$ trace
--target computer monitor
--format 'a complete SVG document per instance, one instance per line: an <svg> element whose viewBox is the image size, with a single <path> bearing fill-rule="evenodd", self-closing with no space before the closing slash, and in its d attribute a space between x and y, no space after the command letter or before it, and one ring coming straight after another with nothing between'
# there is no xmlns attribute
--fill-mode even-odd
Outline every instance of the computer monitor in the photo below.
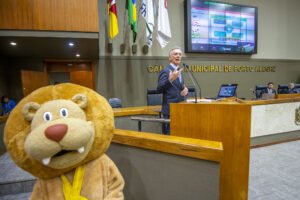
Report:
<svg viewBox="0 0 300 200"><path fill-rule="evenodd" d="M232 97L235 95L237 87L237 84L222 84L219 91L218 96L219 98L223 98Z"/></svg>

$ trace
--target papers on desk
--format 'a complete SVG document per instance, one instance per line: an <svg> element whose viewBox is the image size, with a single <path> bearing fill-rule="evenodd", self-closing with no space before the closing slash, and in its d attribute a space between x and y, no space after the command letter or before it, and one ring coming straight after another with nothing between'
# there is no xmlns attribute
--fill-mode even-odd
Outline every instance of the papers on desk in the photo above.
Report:
<svg viewBox="0 0 300 200"><path fill-rule="evenodd" d="M216 100L210 99L197 99L197 102L211 102ZM195 102L195 99L187 99L187 102Z"/></svg>

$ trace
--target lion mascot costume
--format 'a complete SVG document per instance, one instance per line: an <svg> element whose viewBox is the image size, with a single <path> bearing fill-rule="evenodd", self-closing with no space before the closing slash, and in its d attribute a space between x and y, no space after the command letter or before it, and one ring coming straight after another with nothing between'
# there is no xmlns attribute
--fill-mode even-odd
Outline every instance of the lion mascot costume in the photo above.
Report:
<svg viewBox="0 0 300 200"><path fill-rule="evenodd" d="M38 178L36 182L30 199L35 200L118 200L124 199L123 194L124 181L120 173L114 163L104 153L108 148L112 138L114 129L114 121L113 112L107 100L92 90L78 85L68 83L43 87L33 92L20 101L10 114L5 127L4 140L8 151L11 157L17 165Z"/></svg>

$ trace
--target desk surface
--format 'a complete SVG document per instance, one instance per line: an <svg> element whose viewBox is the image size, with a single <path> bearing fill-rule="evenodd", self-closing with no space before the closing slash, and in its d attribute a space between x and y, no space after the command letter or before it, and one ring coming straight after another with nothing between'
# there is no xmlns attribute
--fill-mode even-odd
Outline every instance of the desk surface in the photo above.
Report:
<svg viewBox="0 0 300 200"><path fill-rule="evenodd" d="M282 103L295 102L300 101L300 94L278 94L280 95L276 95L276 99L266 100L247 100L235 99L234 97L230 98L223 99L219 101L206 101L204 102L199 99L198 104L235 104L239 105L247 104L254 105L275 104ZM161 110L161 106L143 106L141 107L133 107L119 108L115 108L113 109L115 118L116 117L123 116L138 115L142 115L146 114L153 115L158 115L160 110ZM183 103L190 104L194 104L194 102L181 102Z"/></svg>
<svg viewBox="0 0 300 200"><path fill-rule="evenodd" d="M113 108L115 118L116 117L122 116L137 115L142 115L147 114L152 115L156 115L160 114L156 111L162 108L160 107L162 106L143 106L141 107L135 107L117 108Z"/></svg>
<svg viewBox="0 0 300 200"><path fill-rule="evenodd" d="M275 99L265 100L238 100L239 103L244 103L254 105L272 104L282 103L295 102L300 101L300 94L279 94L278 96L277 94Z"/></svg>

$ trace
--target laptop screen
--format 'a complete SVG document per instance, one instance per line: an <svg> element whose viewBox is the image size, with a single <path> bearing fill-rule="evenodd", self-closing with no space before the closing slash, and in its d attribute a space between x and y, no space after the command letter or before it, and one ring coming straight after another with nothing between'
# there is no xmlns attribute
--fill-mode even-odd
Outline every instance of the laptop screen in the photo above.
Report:
<svg viewBox="0 0 300 200"><path fill-rule="evenodd" d="M219 92L218 97L233 97L235 94L237 86L237 84L225 84L221 85Z"/></svg>

